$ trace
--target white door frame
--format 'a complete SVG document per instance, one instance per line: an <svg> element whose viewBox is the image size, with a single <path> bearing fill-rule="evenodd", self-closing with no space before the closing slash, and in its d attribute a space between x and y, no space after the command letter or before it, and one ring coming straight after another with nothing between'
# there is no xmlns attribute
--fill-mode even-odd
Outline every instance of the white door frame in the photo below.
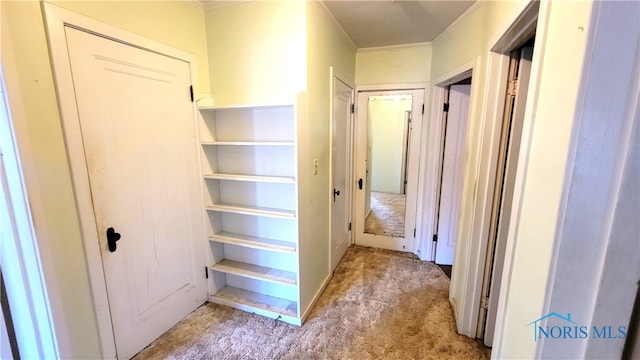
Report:
<svg viewBox="0 0 640 360"><path fill-rule="evenodd" d="M423 168L420 174L423 180L421 189L423 193L421 199L424 203L422 215L419 219L423 225L420 228L417 253L421 260L428 261L435 261L435 246L433 242L433 236L435 232L435 220L437 212L436 203L438 198L441 155L441 147L443 124L443 105L445 97L446 87L460 81L474 76L474 71L478 66L480 60L477 58L435 79L431 88L431 97L428 115L428 119L422 144L424 148L421 153L426 154ZM474 111L473 102L479 86L478 82L472 80L471 89L469 114L468 119L474 119ZM470 131L468 123L466 140L462 145L465 149L468 147ZM455 190L455 198L462 199L462 188ZM468 167L465 161L462 166L463 171ZM467 175L463 172L462 177Z"/></svg>
<svg viewBox="0 0 640 360"><path fill-rule="evenodd" d="M329 192L331 195L331 200L330 204L333 204L333 146L333 133L331 130L334 118L334 84L334 79L341 81L352 89L352 105L355 106L355 84L351 81L347 81L348 77L344 76L332 66L330 66L330 103L329 108L331 109L330 113L329 130L330 138L329 157L330 161L329 166L329 177L330 181L329 188ZM345 214L349 217L348 222L352 224L353 208L352 203L354 187L353 180L353 175L354 171L353 167L354 153L354 113L351 113L348 126L350 135L347 141L347 148L349 164L348 171L346 175L348 191L348 198L345 200L346 204ZM331 266L333 254L333 244L330 240L329 262L330 272L332 272ZM329 230L333 229L332 216L332 206L329 206ZM351 246L354 242L353 230L348 231L348 242Z"/></svg>
<svg viewBox="0 0 640 360"><path fill-rule="evenodd" d="M480 119L475 133L470 129L467 142L476 146L468 151L478 159L476 168L470 169L468 163L463 166L467 170L465 184L474 183L474 189L461 189L463 201L458 228L458 238L470 239L464 248L457 242L454 260L454 270L458 264L458 270L452 273L451 288L460 287L462 292L456 299L450 294L459 333L474 338L476 334L487 246L497 156L498 146L498 138L504 105L504 98L509 61L509 51L528 38L528 29L537 23L538 3L532 0L512 22L505 24L504 29L491 44L496 44L488 50L484 84L480 84L477 74L473 75L476 81L472 81L471 103L481 102L481 106L471 105L469 119ZM465 71L479 69L481 57L434 80L432 103L430 115L432 128L441 120L441 112L438 106L444 98L444 90L441 86L452 80L462 80L458 76ZM531 106L527 106L523 128L520 152L520 161L525 162L530 145L529 140L531 129ZM506 250L501 295L508 291L508 281L504 280L511 272L511 254L514 240L510 234ZM513 199L512 217L519 212L523 175L520 170L517 175ZM540 70L540 51L536 52L532 69L532 76L529 95L535 95L538 84L536 77ZM423 221L426 221L425 234L421 237L426 241L431 242L428 230L434 216L433 211L426 211ZM425 190L427 194L435 195L437 179L428 179ZM432 176L436 172L435 164L430 163L425 171ZM544 48L544 36L536 39L536 48ZM485 88L484 98L476 98L481 85ZM501 328L497 327L494 345L499 343ZM503 311L503 301L498 306L498 325ZM433 244L423 244L424 248L431 254ZM436 140L432 137L426 141L434 146ZM517 225L516 221L511 221L510 232ZM466 228L459 228L462 223L471 224ZM430 131L431 137L440 132Z"/></svg>
<svg viewBox="0 0 640 360"><path fill-rule="evenodd" d="M66 325L60 320L64 316L57 316L61 308L57 299L55 278L45 279L48 258L50 251L45 242L38 243L35 232L32 214L38 215L38 209L34 202L38 194L27 194L21 157L18 151L16 134L12 115L21 110L10 108L3 71L0 67L0 154L0 227L0 263L3 269L2 273L7 291L6 295L9 303L20 356L24 358L63 358L69 355L68 343L64 329Z"/></svg>
<svg viewBox="0 0 640 360"><path fill-rule="evenodd" d="M360 92L380 91L403 90L424 90L424 95L423 102L425 109L422 115L422 125L420 133L420 147L418 155L418 162L419 166L417 184L417 197L415 227L416 227L416 237L413 239L411 252L415 254L422 260L426 260L423 256L425 253L421 245L424 239L422 239L423 217L419 215L424 213L426 207L430 206L424 195L424 184L425 178L424 173L425 161L424 159L428 157L426 152L427 148L425 144L428 135L427 133L429 126L425 126L427 122L427 115L429 112L429 102L431 87L429 82L418 82L414 83L405 83L373 84L357 85L355 89L355 117L358 113L357 96ZM356 185L355 181L355 177L352 177L352 193L354 193ZM355 213L356 207L352 205L352 219L355 219ZM355 149L353 150L352 164L356 164L355 153ZM353 135L355 142L355 131Z"/></svg>
<svg viewBox="0 0 640 360"><path fill-rule="evenodd" d="M182 51L69 11L45 2L44 7L54 76L65 138L66 149L69 160L78 210L90 284L96 315L103 358L116 359L116 351L110 312L99 244L97 236L87 169L85 160L76 102L64 27L69 26L88 31L97 35L136 47L182 60L189 63L191 67L191 82L195 85L195 56ZM195 103L193 109L193 122L197 121Z"/></svg>

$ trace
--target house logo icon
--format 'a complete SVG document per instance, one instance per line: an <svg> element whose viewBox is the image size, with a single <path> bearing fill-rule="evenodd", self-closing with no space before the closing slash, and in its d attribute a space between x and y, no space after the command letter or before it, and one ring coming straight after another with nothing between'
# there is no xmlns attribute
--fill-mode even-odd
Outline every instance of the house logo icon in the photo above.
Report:
<svg viewBox="0 0 640 360"><path fill-rule="evenodd" d="M597 326L599 325L588 326L575 322L571 317L571 312L564 316L556 312L551 312L527 324L527 326L533 325L534 331L534 342L537 342L540 338L558 340L578 340L591 338L596 339L616 340L625 339L628 331L626 325L614 326L609 324Z"/></svg>
<svg viewBox="0 0 640 360"><path fill-rule="evenodd" d="M568 312L566 317L559 314L555 312L551 312L531 322L526 325L533 325L534 329L534 343L538 340L539 329L542 329L538 324L544 320L550 318L555 317L568 324L575 325L579 325L571 319L571 314Z"/></svg>

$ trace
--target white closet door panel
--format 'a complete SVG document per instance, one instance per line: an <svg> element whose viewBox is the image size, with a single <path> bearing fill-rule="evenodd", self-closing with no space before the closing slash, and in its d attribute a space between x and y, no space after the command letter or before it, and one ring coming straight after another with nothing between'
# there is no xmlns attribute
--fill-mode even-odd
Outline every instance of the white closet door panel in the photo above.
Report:
<svg viewBox="0 0 640 360"><path fill-rule="evenodd" d="M129 358L187 315L206 299L206 284L201 272L205 262L201 257L203 231L196 149L194 142L196 131L189 94L190 69L187 63L67 27L66 32L87 168L98 235L100 244L117 351L119 358ZM110 226L122 235L114 253L107 249L107 230Z"/></svg>

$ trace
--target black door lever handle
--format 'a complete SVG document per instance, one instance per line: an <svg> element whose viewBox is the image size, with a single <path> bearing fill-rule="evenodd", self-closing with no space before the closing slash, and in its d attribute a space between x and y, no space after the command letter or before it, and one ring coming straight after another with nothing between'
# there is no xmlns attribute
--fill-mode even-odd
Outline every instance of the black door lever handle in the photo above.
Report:
<svg viewBox="0 0 640 360"><path fill-rule="evenodd" d="M340 195L340 191L335 189L334 187L333 192L333 199L334 203L336 200L336 196L339 196Z"/></svg>
<svg viewBox="0 0 640 360"><path fill-rule="evenodd" d="M107 238L108 250L111 252L115 252L117 247L116 242L117 241L121 238L121 234L120 234L116 232L115 231L113 227L109 227L106 232L107 236Z"/></svg>

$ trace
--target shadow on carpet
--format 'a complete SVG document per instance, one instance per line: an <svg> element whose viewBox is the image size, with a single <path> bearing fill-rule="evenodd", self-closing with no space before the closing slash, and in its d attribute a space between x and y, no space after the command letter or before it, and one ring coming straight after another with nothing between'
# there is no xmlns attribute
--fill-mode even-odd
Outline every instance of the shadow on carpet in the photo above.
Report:
<svg viewBox="0 0 640 360"><path fill-rule="evenodd" d="M138 354L134 359L383 359L487 359L491 351L479 342L456 333L453 311L448 300L449 280L437 265L419 260L411 254L356 246L349 248L337 268L333 277L302 327L298 327L216 304L206 304L199 308Z"/></svg>

